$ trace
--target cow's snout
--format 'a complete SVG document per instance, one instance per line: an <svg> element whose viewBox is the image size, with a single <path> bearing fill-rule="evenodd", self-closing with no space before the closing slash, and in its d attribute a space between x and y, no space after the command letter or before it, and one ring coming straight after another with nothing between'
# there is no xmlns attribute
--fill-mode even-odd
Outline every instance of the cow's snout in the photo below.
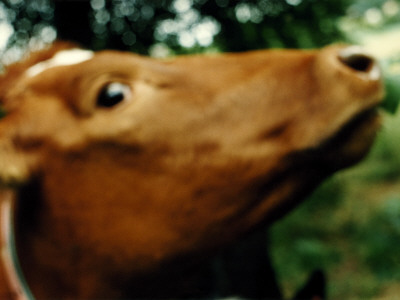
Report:
<svg viewBox="0 0 400 300"><path fill-rule="evenodd" d="M355 71L361 76L367 79L373 80L377 80L381 78L381 73L378 64L374 58L360 47L358 46L349 46L339 51L338 56L339 61L354 71Z"/></svg>

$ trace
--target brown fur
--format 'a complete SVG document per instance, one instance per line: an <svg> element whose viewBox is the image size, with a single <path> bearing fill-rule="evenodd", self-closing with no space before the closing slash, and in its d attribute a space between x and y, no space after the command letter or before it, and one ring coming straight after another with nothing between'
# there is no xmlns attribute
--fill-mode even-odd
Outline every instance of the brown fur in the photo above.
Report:
<svg viewBox="0 0 400 300"><path fill-rule="evenodd" d="M316 51L280 50L206 56L191 56L157 60L132 54L109 51L99 52L94 59L79 64L52 68L32 78L24 76L24 70L41 60L48 58L64 46L56 46L8 69L0 80L0 92L3 104L8 114L0 123L0 180L4 186L19 185L18 250L23 271L33 292L39 298L97 298L174 295L168 288L174 273L178 273L193 262L238 238L258 225L271 223L293 207L324 178L338 169L354 163L364 155L373 141L378 124L375 113L350 126L346 126L362 113L377 105L382 97L382 83L378 80L367 80L338 60L339 45ZM113 80L127 84L132 88L132 98L110 109L96 107L96 99L101 88Z"/></svg>

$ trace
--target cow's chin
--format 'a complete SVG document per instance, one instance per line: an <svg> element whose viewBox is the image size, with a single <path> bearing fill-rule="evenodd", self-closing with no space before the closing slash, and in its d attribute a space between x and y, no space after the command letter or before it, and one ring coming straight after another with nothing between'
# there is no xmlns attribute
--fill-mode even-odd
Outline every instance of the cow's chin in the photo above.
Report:
<svg viewBox="0 0 400 300"><path fill-rule="evenodd" d="M357 163L368 153L374 141L381 124L381 116L376 108L372 108L361 113L350 121L332 138L327 141L322 148L322 150L325 154L322 162L335 171L335 170L347 167Z"/></svg>

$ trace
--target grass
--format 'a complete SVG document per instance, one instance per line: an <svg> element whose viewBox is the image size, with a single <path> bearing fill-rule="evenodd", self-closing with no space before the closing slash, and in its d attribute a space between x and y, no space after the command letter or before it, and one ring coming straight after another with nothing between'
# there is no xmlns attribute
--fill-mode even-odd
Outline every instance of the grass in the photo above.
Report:
<svg viewBox="0 0 400 300"><path fill-rule="evenodd" d="M271 234L272 256L285 296L289 297L306 279L313 269L324 269L328 278L328 299L398 299L400 288L400 126L400 114L393 116L385 116L384 125L369 156L357 166L336 175L323 184L309 199L296 210L273 226Z"/></svg>

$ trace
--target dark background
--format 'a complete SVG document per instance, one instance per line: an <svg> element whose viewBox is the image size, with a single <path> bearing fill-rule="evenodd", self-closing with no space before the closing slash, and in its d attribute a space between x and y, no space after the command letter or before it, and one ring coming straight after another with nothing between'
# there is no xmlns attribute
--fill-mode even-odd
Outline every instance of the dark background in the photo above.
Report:
<svg viewBox="0 0 400 300"><path fill-rule="evenodd" d="M183 31L189 32L201 23L210 22L218 27L212 45L222 51L236 51L272 47L312 47L325 45L342 37L336 25L337 19L345 14L346 9L349 5L350 0L261 0L255 1L243 0L239 1L217 0L210 1L202 0L173 1L169 0L131 1L122 0L106 1L101 0L83 1L54 1L40 0L26 1L2 1L3 9L7 12L8 18L14 29L14 33L9 41L9 46L18 45L25 46L33 36L43 35L43 27L52 26L57 32L57 38L75 41L86 47L96 49L111 48L146 53L155 43L164 43L176 53L202 51L211 45L206 46L196 43L190 47L183 47L179 40L179 34ZM180 24L179 29L163 30L163 23L167 20Z"/></svg>

